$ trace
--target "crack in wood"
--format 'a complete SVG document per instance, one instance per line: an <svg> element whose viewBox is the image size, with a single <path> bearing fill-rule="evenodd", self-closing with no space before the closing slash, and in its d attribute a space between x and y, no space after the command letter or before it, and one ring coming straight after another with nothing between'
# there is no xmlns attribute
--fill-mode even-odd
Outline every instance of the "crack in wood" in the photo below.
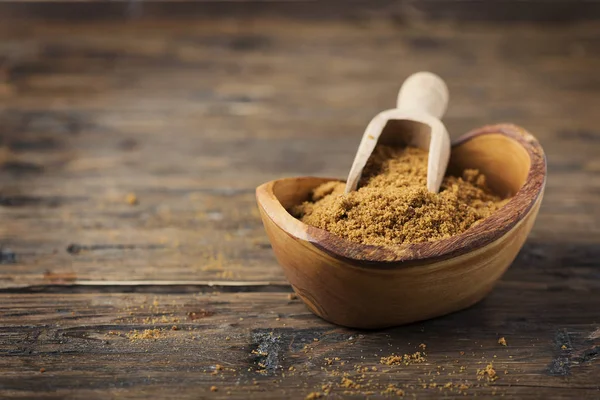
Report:
<svg viewBox="0 0 600 400"><path fill-rule="evenodd" d="M582 352L579 356L573 358L573 361L575 361L578 363L590 362L600 356L600 346L593 346L591 349L587 349Z"/></svg>
<svg viewBox="0 0 600 400"><path fill-rule="evenodd" d="M38 174L44 172L44 167L38 164L29 162L19 161L6 161L0 165L0 170L2 170L15 175L34 174Z"/></svg>
<svg viewBox="0 0 600 400"><path fill-rule="evenodd" d="M286 282L218 281L86 281L76 283L33 285L14 287L0 288L0 293L66 293L70 294L81 293L155 293L174 294L197 293L213 293L217 292L224 293L291 293L293 288Z"/></svg>
<svg viewBox="0 0 600 400"><path fill-rule="evenodd" d="M85 251L113 250L134 250L138 249L147 250L162 249L167 247L163 245L147 244L148 245L133 244L105 244L91 245L69 244L66 249L68 253L73 255L81 253Z"/></svg>
<svg viewBox="0 0 600 400"><path fill-rule="evenodd" d="M0 206L9 207L17 207L36 206L57 207L62 204L64 199L56 196L48 197L33 196L17 195L0 195Z"/></svg>
<svg viewBox="0 0 600 400"><path fill-rule="evenodd" d="M581 350L576 348L581 347L573 344L571 336L567 330L561 330L556 332L554 340L555 353L559 355L551 361L547 368L547 373L552 376L565 376L570 375L573 366L580 366L582 363L591 362L600 356L600 346L594 344L592 347ZM585 341L585 342L589 342L589 335Z"/></svg>

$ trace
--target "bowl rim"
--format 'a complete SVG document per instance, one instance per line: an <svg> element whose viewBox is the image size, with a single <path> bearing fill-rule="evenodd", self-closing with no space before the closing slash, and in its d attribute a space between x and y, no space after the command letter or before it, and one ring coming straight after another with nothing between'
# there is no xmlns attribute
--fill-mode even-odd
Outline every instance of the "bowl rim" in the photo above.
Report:
<svg viewBox="0 0 600 400"><path fill-rule="evenodd" d="M537 139L523 128L512 124L485 125L463 135L451 144L453 148L481 135L500 134L508 137L519 143L528 153L531 163L525 183L509 201L499 210L459 235L437 241L389 246L375 246L353 242L322 229L305 224L291 215L283 206L274 194L273 189L278 182L293 180L321 180L325 182L339 179L308 177L285 178L271 181L257 187L256 194L258 205L272 221L283 231L299 240L305 240L331 256L357 266L386 268L395 267L399 264L406 266L431 263L462 255L485 246L499 239L516 226L531 210L542 194L545 186L547 171L545 154Z"/></svg>

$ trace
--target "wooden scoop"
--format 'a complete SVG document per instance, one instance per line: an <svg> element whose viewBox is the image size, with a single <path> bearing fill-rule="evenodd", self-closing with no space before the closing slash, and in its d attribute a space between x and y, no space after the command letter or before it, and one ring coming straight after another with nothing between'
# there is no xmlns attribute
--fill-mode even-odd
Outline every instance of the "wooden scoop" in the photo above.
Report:
<svg viewBox="0 0 600 400"><path fill-rule="evenodd" d="M446 128L439 120L446 110L449 96L447 86L439 76L429 72L418 72L406 79L399 92L397 102L397 108L384 111L373 118L365 130L346 183L345 193L356 190L363 170L377 143L398 147L415 146L429 151L427 181L427 189L431 192L438 192L446 170L450 154L450 139Z"/></svg>

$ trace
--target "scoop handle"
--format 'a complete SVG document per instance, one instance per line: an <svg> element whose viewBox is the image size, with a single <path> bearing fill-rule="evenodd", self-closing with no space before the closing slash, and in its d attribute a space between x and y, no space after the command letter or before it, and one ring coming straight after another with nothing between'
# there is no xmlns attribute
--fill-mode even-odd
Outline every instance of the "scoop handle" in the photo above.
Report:
<svg viewBox="0 0 600 400"><path fill-rule="evenodd" d="M442 78L434 73L421 71L412 75L405 80L400 89L397 100L397 108L407 110L412 110L424 112L440 120L445 113L449 99L449 93L446 85Z"/></svg>

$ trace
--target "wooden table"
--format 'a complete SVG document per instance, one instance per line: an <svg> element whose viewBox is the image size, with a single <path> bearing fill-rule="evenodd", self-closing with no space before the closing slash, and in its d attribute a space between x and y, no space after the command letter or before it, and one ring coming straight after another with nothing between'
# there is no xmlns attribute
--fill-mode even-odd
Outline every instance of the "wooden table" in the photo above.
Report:
<svg viewBox="0 0 600 400"><path fill-rule="evenodd" d="M49 18L29 17L0 24L0 397L26 398L176 397L181 398L298 398L330 392L330 397L384 397L403 393L406 398L515 396L519 398L600 397L600 177L598 115L600 88L600 25L593 22L546 24L414 19L369 14L311 17L257 12L229 17L226 13L118 18L108 15L65 20L55 13ZM400 83L411 71L434 70L448 81L452 98L445 122L454 137L483 124L510 121L526 127L538 137L547 152L549 175L545 197L535 228L514 264L486 300L463 312L394 329L371 332L335 327L312 315L292 293L272 253L255 207L254 188L267 180L294 175L345 176L364 127L377 111L392 106ZM426 361L391 367L380 363L382 357L419 351L426 345ZM477 372L492 363L498 379Z"/></svg>

